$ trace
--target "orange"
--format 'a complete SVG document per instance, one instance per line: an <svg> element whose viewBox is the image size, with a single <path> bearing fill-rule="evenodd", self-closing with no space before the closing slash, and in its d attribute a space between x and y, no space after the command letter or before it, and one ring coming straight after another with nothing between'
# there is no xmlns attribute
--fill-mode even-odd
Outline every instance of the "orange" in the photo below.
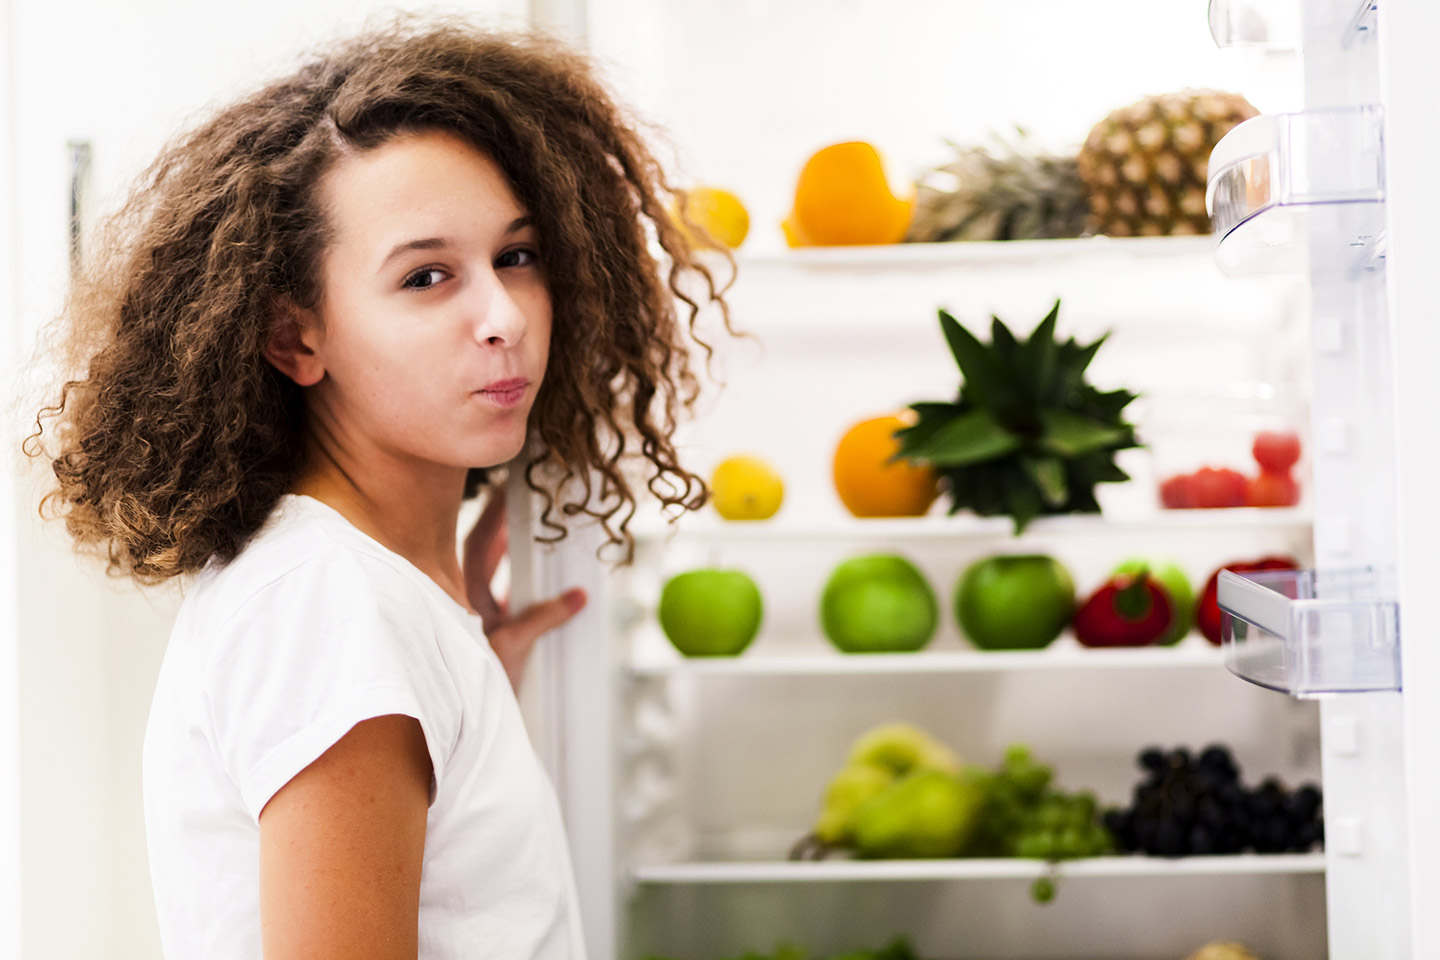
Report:
<svg viewBox="0 0 1440 960"><path fill-rule="evenodd" d="M887 181L881 156L872 144L857 141L837 144L821 149L806 162L798 179L792 212L783 225L789 246L894 244L902 241L910 222L914 205L913 188L905 198L895 197Z"/></svg>
<svg viewBox="0 0 1440 960"><path fill-rule="evenodd" d="M836 491L846 508L856 517L923 516L938 496L937 477L932 468L915 466L903 460L887 463L888 459L899 451L899 442L893 434L907 424L895 415L864 420L852 426L842 437L835 451L833 473Z"/></svg>

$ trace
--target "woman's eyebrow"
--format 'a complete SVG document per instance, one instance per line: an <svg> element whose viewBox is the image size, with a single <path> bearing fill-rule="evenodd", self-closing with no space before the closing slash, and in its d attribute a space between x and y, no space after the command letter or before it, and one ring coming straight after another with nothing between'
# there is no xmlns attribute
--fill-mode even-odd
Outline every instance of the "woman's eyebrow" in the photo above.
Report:
<svg viewBox="0 0 1440 960"><path fill-rule="evenodd" d="M440 237L431 237L400 242L394 247L390 251L380 263L380 269L384 268L391 260L410 250L426 250L443 249L451 246L451 242L448 238ZM511 223L505 231L506 235L512 234L528 226L532 226L534 222L532 217L526 215L518 218Z"/></svg>

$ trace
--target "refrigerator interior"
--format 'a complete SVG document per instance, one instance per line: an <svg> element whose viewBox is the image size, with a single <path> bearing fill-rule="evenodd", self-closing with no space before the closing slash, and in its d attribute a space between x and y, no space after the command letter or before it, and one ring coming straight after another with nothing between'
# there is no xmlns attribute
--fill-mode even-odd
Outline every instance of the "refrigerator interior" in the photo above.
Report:
<svg viewBox="0 0 1440 960"><path fill-rule="evenodd" d="M1027 892L1041 864L999 860L901 866L786 862L787 851L813 824L825 786L857 734L888 719L919 724L971 761L994 766L1008 744L1024 743L1053 768L1060 788L1093 790L1103 804L1123 804L1140 777L1134 758L1144 746L1231 746L1248 785L1274 775L1291 787L1320 780L1318 707L1236 681L1216 650L1195 634L1170 651L1083 651L1067 634L1036 658L967 654L953 615L952 589L966 565L991 553L1048 552L1070 568L1083 598L1127 557L1174 558L1197 584L1222 563L1281 552L1311 562L1310 493L1296 509L1159 510L1156 471L1191 458L1248 456L1253 427L1292 422L1307 438L1306 288L1292 278L1227 279L1215 267L1209 238L954 245L923 263L882 251L817 251L807 257L742 256L731 302L737 325L755 338L718 339L711 383L681 438L686 464L704 474L732 452L762 455L786 478L785 505L766 523L724 523L709 508L669 530L653 511L638 517L636 563L603 576L593 615L606 640L572 634L558 691L567 703L562 792L570 801L578 870L613 944L599 944L603 956L723 958L793 940L824 955L909 936L922 957L1183 957L1209 939L1243 939L1268 958L1325 956L1324 855L1163 860L1133 857L1062 868L1056 902L1038 907ZM1092 368L1097 387L1135 389L1134 417L1148 446L1123 456L1134 482L1099 487L1106 516L1040 520L1018 541L1006 519L947 518L943 498L923 520L860 522L848 516L833 491L829 463L837 437L854 421L953 393L960 380L935 318L940 305L974 328L996 313L1024 337L1059 296L1059 335L1085 341L1110 333ZM916 563L935 589L942 613L936 638L908 664L837 655L818 630L817 601L828 572L847 555L897 551ZM665 577L700 565L742 568L760 585L766 610L758 639L733 661L697 663L682 659L659 632L654 608ZM538 566L551 589L573 581L589 542L556 550L570 559ZM597 794L608 789L614 805L597 816Z"/></svg>
<svg viewBox="0 0 1440 960"><path fill-rule="evenodd" d="M1045 659L966 657L950 601L956 579L970 561L998 552L1049 552L1071 568L1082 598L1123 558L1174 557L1197 582L1222 563L1279 552L1322 570L1394 565L1398 552L1383 177L1376 197L1304 195L1387 161L1344 128L1304 126L1325 111L1373 108L1380 101L1376 5L1320 0L1301 5L1302 59L1258 48L1253 90L1267 119L1304 110L1286 162L1306 176L1285 199L1278 179L1243 183L1276 202L1234 237L984 244L779 252L764 231L743 253L730 301L737 325L757 338L729 340L711 313L698 330L719 348L712 370L724 388L707 388L680 449L688 467L703 473L734 452L763 455L786 478L785 506L766 524L725 524L710 511L683 520L673 535L642 512L635 566L596 576L586 639L568 630L566 655L550 647L550 693L568 704L543 731L571 818L593 952L605 957L723 958L791 939L822 955L910 936L922 957L1182 957L1208 939L1242 939L1264 958L1409 957L1400 697L1395 691L1291 698L1236 680L1204 640L1191 636L1170 657L1091 659L1063 636ZM826 782L859 732L891 718L918 723L974 762L994 764L1007 744L1023 742L1054 767L1062 789L1092 788L1104 803L1122 803L1139 777L1133 759L1142 746L1229 744L1249 783L1273 775L1292 785L1325 779L1328 852L1285 858L1121 859L1062 867L1056 902L1038 907L1026 895L1039 866L992 861L938 865L793 864L785 853L814 820ZM945 518L943 498L922 523L857 522L845 515L829 480L830 453L846 425L921 400L950 399L959 379L934 315L941 305L983 337L992 312L1022 335L1060 298L1060 336L1110 336L1091 370L1097 386L1141 392L1131 412L1148 447L1121 457L1133 483L1100 488L1105 519L1042 521L1016 541L1005 523ZM702 14L639 4L651 13L644 37L612 31L624 18L591 19L598 51L634 54L622 73L708 162L692 165L751 185L762 219L784 211L773 170L762 187L758 168L843 126L831 115L785 125L780 95L756 106L773 134L726 158L716 90L762 81L775 64L751 63L755 77L714 76L702 51L729 48L758 14L746 4L698 29ZM827 573L845 556L882 550L903 553L923 570L941 601L939 635L913 662L846 663L820 636L816 606ZM698 566L733 566L750 572L764 593L765 619L754 646L728 664L688 663L671 649L655 624L655 603L666 576ZM1301 428L1303 502L1293 510L1159 511L1155 485L1182 464L1243 456L1251 433L1277 423ZM542 593L580 577L594 538L565 546L518 576ZM978 112L1021 109L1011 84ZM1278 172L1255 150L1237 155L1248 171ZM796 47L791 73L816 64L816 46ZM795 19L780 17L765 49L781 46ZM1288 6L1236 2L1242 15ZM824 21L831 40L842 22L859 7ZM889 119L893 131L914 117L899 107ZM894 70L924 71L920 54ZM591 13L638 6L611 0ZM942 15L922 2L906 12Z"/></svg>

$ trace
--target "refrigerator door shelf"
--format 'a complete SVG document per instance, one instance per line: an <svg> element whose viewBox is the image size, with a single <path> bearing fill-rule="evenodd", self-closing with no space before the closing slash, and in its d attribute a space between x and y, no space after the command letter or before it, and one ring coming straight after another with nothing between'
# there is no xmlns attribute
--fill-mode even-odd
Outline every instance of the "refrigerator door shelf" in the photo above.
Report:
<svg viewBox="0 0 1440 960"><path fill-rule="evenodd" d="M1401 680L1398 603L1393 571L1354 569L1250 572L1244 575L1222 570L1218 583L1218 603L1224 619L1224 648L1227 667L1238 676L1253 683L1302 698L1335 693L1400 690Z"/></svg>
<svg viewBox="0 0 1440 960"><path fill-rule="evenodd" d="M1209 27L1216 46L1221 48L1242 47L1259 47L1269 50L1293 51L1299 48L1299 3L1295 0L1210 0L1208 12Z"/></svg>
<svg viewBox="0 0 1440 960"><path fill-rule="evenodd" d="M1217 144L1210 158L1206 203L1214 224L1217 264L1226 275L1302 274L1310 270L1374 269L1380 261L1375 248L1385 229L1383 119L1379 106L1363 105L1257 117L1237 125Z"/></svg>

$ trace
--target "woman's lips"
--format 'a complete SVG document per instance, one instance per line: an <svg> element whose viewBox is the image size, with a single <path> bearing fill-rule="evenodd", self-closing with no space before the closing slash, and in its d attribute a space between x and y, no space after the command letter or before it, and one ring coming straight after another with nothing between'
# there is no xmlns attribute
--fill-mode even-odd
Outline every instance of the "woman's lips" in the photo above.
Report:
<svg viewBox="0 0 1440 960"><path fill-rule="evenodd" d="M517 405L522 401L530 382L522 378L514 378L493 383L482 390L476 391L476 395L497 406L504 408L511 408Z"/></svg>

